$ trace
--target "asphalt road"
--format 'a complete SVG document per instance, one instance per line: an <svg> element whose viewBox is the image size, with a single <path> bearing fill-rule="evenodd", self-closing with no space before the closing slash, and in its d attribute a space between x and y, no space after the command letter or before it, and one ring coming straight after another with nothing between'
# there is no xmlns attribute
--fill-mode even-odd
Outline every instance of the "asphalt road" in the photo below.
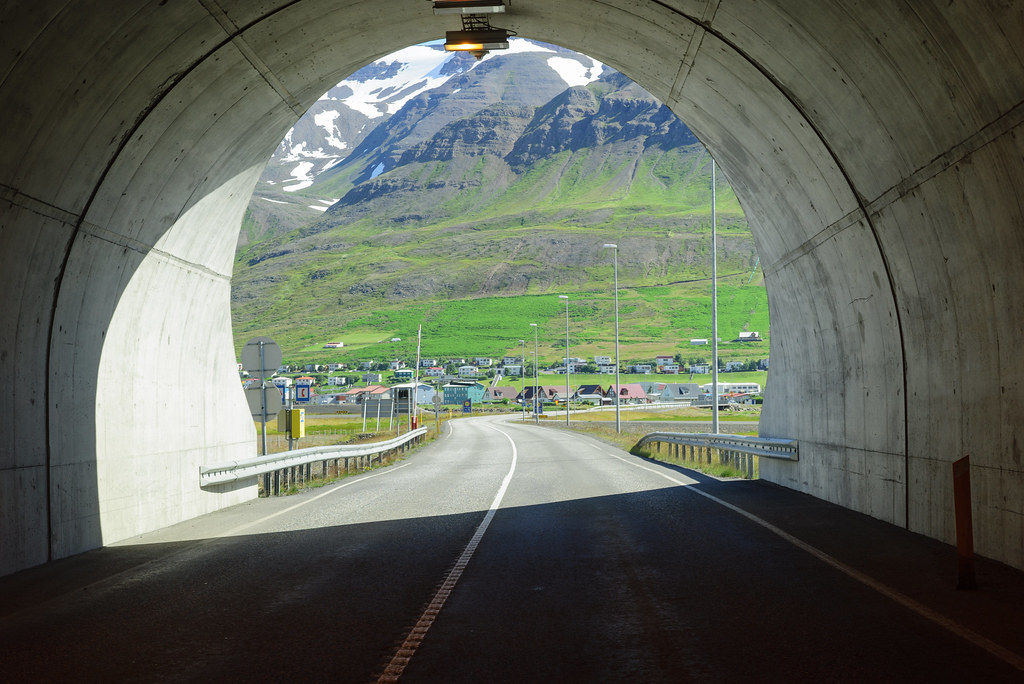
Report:
<svg viewBox="0 0 1024 684"><path fill-rule="evenodd" d="M408 682L1021 681L1022 671L952 630L911 610L713 498L682 470L633 457L594 439L550 429L485 418L452 421L452 432L396 465L301 495L260 500L140 538L0 580L0 682L75 681L298 681L371 682L396 677Z"/></svg>

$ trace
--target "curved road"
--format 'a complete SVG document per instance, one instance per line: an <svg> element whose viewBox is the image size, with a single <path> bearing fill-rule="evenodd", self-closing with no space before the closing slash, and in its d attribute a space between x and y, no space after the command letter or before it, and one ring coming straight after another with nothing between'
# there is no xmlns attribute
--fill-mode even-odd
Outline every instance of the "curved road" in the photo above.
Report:
<svg viewBox="0 0 1024 684"><path fill-rule="evenodd" d="M906 608L705 494L681 470L636 458L594 439L495 417L452 421L448 433L401 463L298 496L263 499L109 548L0 580L0 659L4 681L166 681L501 682L863 681L1018 681L1020 670Z"/></svg>

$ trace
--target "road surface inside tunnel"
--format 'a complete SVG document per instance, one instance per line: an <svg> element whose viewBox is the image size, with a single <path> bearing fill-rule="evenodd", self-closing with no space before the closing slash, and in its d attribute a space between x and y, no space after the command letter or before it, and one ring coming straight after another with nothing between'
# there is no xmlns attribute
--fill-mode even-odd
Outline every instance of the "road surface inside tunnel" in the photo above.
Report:
<svg viewBox="0 0 1024 684"><path fill-rule="evenodd" d="M646 460L580 434L510 422L506 417L454 420L445 435L397 464L296 496L262 499L81 556L0 579L0 657L5 681L323 681L484 682L877 681L1019 681L1020 670L953 630L915 612L701 491L727 484Z"/></svg>

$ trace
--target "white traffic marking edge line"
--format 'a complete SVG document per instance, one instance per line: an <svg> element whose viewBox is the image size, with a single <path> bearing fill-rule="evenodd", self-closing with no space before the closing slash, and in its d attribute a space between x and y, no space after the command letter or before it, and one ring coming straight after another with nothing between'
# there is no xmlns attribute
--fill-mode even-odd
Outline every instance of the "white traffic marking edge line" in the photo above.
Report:
<svg viewBox="0 0 1024 684"><path fill-rule="evenodd" d="M448 598L468 564L501 503L513 476L517 463L517 451L515 443L509 435L500 429L488 425L487 427L504 435L510 442L512 449L512 457L511 466L485 516L467 545L437 592L390 661L384 672L377 680L379 684L397 682Z"/></svg>
<svg viewBox="0 0 1024 684"><path fill-rule="evenodd" d="M726 508L735 512L768 530L791 544L817 558L823 562L939 626L981 648L996 657L1019 670L1024 671L1024 660L1021 656L968 628L921 604L898 591L847 565L825 552L797 538L765 520L751 513L708 493L692 487L690 483L682 481L668 473L650 468L642 464L631 461L611 452L606 453L628 464L667 479Z"/></svg>
<svg viewBox="0 0 1024 684"><path fill-rule="evenodd" d="M248 522L231 529L217 536L226 537L232 536L252 527L260 525L276 517L286 514L336 492L345 487L394 472L411 464L406 463L401 465L388 467L380 472L355 479L351 479L331 487L326 491L299 502L294 505L263 517L254 521Z"/></svg>

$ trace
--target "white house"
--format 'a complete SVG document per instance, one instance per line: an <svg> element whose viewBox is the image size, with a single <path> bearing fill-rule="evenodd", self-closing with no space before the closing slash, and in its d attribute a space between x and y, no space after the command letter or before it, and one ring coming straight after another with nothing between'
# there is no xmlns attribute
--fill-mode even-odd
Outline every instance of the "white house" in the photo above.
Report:
<svg viewBox="0 0 1024 684"><path fill-rule="evenodd" d="M728 372L738 371L742 371L746 367L746 363L741 361L729 361L725 363L724 370Z"/></svg>
<svg viewBox="0 0 1024 684"><path fill-rule="evenodd" d="M479 373L479 369L475 366L469 365L459 366L458 373L459 377L468 378L473 378L477 377Z"/></svg>
<svg viewBox="0 0 1024 684"><path fill-rule="evenodd" d="M695 346L702 345L707 345L710 341L706 338L694 338L690 340L690 344Z"/></svg>
<svg viewBox="0 0 1024 684"><path fill-rule="evenodd" d="M437 366L433 366L425 369L424 374L429 377L442 377L444 374L444 368Z"/></svg>
<svg viewBox="0 0 1024 684"><path fill-rule="evenodd" d="M335 386L345 386L347 383L347 378L344 376L329 376L328 379L328 385Z"/></svg>
<svg viewBox="0 0 1024 684"><path fill-rule="evenodd" d="M655 364L660 370L664 365L672 363L674 361L674 357L670 355L661 355L655 357Z"/></svg>
<svg viewBox="0 0 1024 684"><path fill-rule="evenodd" d="M718 383L719 394L761 394L761 386L756 383ZM701 390L706 393L710 393L712 389L712 383L708 383L700 386Z"/></svg>
<svg viewBox="0 0 1024 684"><path fill-rule="evenodd" d="M749 332L740 332L738 336L738 341L743 342L762 341L762 339L759 332L755 331L751 331Z"/></svg>
<svg viewBox="0 0 1024 684"><path fill-rule="evenodd" d="M332 372L340 370L347 368L347 364L341 363L328 363L327 366L328 371Z"/></svg>
<svg viewBox="0 0 1024 684"><path fill-rule="evenodd" d="M666 363L660 366L660 372L666 374L678 374L680 367L678 363L673 362L669 363Z"/></svg>
<svg viewBox="0 0 1024 684"><path fill-rule="evenodd" d="M692 364L689 368L689 373L700 374L706 374L710 373L710 364Z"/></svg>
<svg viewBox="0 0 1024 684"><path fill-rule="evenodd" d="M519 357L509 356L503 357L502 365L505 366L519 363L520 361Z"/></svg>
<svg viewBox="0 0 1024 684"><path fill-rule="evenodd" d="M406 366L405 362L397 359L390 361L389 365L391 370L395 370L404 369Z"/></svg>
<svg viewBox="0 0 1024 684"><path fill-rule="evenodd" d="M475 357L474 361L478 367L489 367L493 365L493 359L488 357Z"/></svg>
<svg viewBox="0 0 1024 684"><path fill-rule="evenodd" d="M607 365L612 365L612 360L610 356L595 356L594 364L600 366Z"/></svg>
<svg viewBox="0 0 1024 684"><path fill-rule="evenodd" d="M420 368L428 368L433 367L438 365L437 359L420 359Z"/></svg>
<svg viewBox="0 0 1024 684"><path fill-rule="evenodd" d="M652 369L652 364L634 364L631 368L633 373L640 374L647 374L651 373Z"/></svg>
<svg viewBox="0 0 1024 684"><path fill-rule="evenodd" d="M614 374L616 371L616 365L611 363L598 363L599 373L604 374ZM607 358L606 356L601 358Z"/></svg>
<svg viewBox="0 0 1024 684"><path fill-rule="evenodd" d="M503 374L510 376L518 376L522 374L522 365L516 364L504 364L503 367Z"/></svg>

